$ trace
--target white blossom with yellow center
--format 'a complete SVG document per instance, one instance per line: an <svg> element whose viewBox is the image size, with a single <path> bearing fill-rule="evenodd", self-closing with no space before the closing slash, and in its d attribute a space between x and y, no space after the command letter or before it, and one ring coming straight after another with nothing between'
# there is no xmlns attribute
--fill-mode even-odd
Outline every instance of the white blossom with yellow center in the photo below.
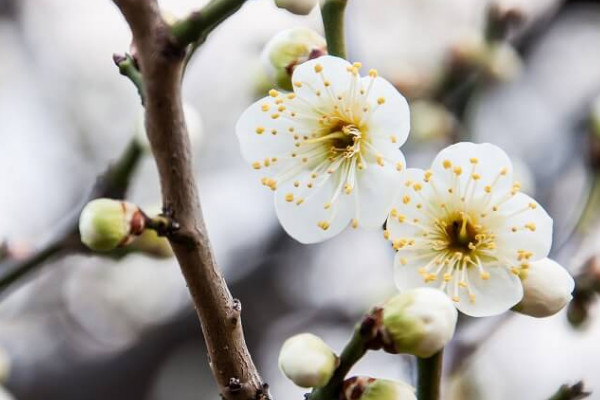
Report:
<svg viewBox="0 0 600 400"><path fill-rule="evenodd" d="M532 198L519 192L520 184L514 180L510 159L499 147L489 144L458 143L443 150L438 154L430 170L408 169L402 173L402 188L397 200L389 215L385 233L397 251L395 262L395 281L400 290L423 286L438 288L446 292L461 312L473 316L495 315L508 310L523 298L523 287L519 276L530 267L531 262L545 258L550 250L552 239L552 220L543 208Z"/></svg>
<svg viewBox="0 0 600 400"><path fill-rule="evenodd" d="M313 243L327 239L339 233L347 226L382 227L400 184L400 171L404 170L405 160L399 148L406 141L410 126L408 105L404 97L388 82L371 69L365 78L359 75L360 63L351 64L340 58L328 55L306 62L296 67L292 76L294 93L281 93L275 90L248 108L238 121L236 129L243 156L262 174L262 183L274 191L276 211L282 226L293 237L302 243Z"/></svg>

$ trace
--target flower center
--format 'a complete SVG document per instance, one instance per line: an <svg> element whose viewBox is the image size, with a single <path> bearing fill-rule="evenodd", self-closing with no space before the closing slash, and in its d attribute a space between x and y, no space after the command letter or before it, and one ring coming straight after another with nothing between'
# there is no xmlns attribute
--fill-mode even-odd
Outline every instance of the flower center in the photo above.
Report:
<svg viewBox="0 0 600 400"><path fill-rule="evenodd" d="M448 249L454 252L458 251L466 255L471 253L477 246L481 237L478 233L479 226L476 227L472 222L470 217L462 211L452 218L450 223L446 225L445 231L446 233L448 244Z"/></svg>
<svg viewBox="0 0 600 400"><path fill-rule="evenodd" d="M334 157L340 154L346 158L352 158L356 154L360 152L362 133L355 125L351 124L342 125L341 130L335 133L340 133L342 134L332 140L332 146L330 150Z"/></svg>
<svg viewBox="0 0 600 400"><path fill-rule="evenodd" d="M338 159L350 159L361 153L361 143L363 143L365 135L355 124L341 121L328 129L328 133L323 134L320 136L305 140L304 144L320 144L324 147L330 161L334 161Z"/></svg>

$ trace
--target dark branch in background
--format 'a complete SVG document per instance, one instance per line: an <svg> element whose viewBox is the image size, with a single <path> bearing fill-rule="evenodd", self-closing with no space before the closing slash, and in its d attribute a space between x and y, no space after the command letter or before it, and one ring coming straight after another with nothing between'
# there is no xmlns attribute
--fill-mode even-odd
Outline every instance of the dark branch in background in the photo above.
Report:
<svg viewBox="0 0 600 400"><path fill-rule="evenodd" d="M582 327L588 320L591 308L596 303L600 289L600 257L594 256L587 261L582 270L575 278L575 288L573 292L573 298L568 306L567 315L569 322L575 327Z"/></svg>
<svg viewBox="0 0 600 400"><path fill-rule="evenodd" d="M451 52L445 73L431 97L442 104L454 114L460 122L464 119L464 115L469 101L478 88L489 78L481 66L476 64L476 60L465 59L462 55ZM520 10L509 8L503 8L497 5L490 5L488 9L484 34L486 46L491 49L502 44L508 37L511 31L524 22L524 17ZM455 141L469 138L457 137Z"/></svg>
<svg viewBox="0 0 600 400"><path fill-rule="evenodd" d="M48 262L61 256L76 253L84 253L88 251L82 244L79 236L78 225L79 215L83 206L93 199L103 197L121 199L125 197L131 178L142 155L142 150L137 141L132 140L119 159L100 176L89 194L78 209L68 216L56 233L55 238L28 257L22 260L8 260L0 264L0 293L17 283L34 270L40 268Z"/></svg>
<svg viewBox="0 0 600 400"><path fill-rule="evenodd" d="M325 33L328 49L328 54L343 58L347 58L344 31L344 17L347 0L321 0L321 11Z"/></svg>
<svg viewBox="0 0 600 400"><path fill-rule="evenodd" d="M268 388L262 381L247 348L241 323L241 307L239 301L234 300L215 261L202 215L196 182L192 167L191 148L183 114L181 96L181 83L190 44L201 40L217 25L241 6L244 1L214 0L203 9L170 26L163 20L156 0L113 0L122 12L132 31L137 64L141 72L145 96L145 119L146 129L159 172L164 208L168 217L179 223L179 229L167 236L170 242L185 278L200 321L209 356L211 367L222 397L228 400L257 400L269 398Z"/></svg>
<svg viewBox="0 0 600 400"><path fill-rule="evenodd" d="M580 381L572 385L564 384L559 389L549 400L575 400L587 398L591 395L591 392L586 392L584 388L584 382Z"/></svg>
<svg viewBox="0 0 600 400"><path fill-rule="evenodd" d="M524 22L525 17L519 9L505 8L497 4L491 4L488 9L487 22L485 29L485 38L489 43L500 42L504 41L508 38L510 31Z"/></svg>

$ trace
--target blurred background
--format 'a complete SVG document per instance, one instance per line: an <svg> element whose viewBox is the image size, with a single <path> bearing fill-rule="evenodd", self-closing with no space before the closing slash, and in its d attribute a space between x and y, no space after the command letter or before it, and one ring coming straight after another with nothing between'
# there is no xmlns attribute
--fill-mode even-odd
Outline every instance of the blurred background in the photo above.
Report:
<svg viewBox="0 0 600 400"><path fill-rule="evenodd" d="M347 35L350 59L376 69L411 99L412 133L403 149L411 166L424 167L443 146L457 140L486 141L501 145L514 159L524 192L534 195L555 219L554 257L587 283L600 274L595 257L600 254L598 169L600 165L600 7L599 1L497 0L492 14L488 0L350 0L347 12ZM251 0L213 33L191 62L184 83L184 98L202 117L202 133L195 142L194 155L203 208L213 246L234 295L242 301L244 325L250 350L277 400L302 399L303 392L281 376L276 361L281 343L292 334L309 331L320 335L339 351L361 314L396 291L391 278L393 251L377 231L351 230L321 245L300 245L283 233L274 214L272 193L263 188L241 157L233 129L240 113L268 88L259 55L268 40L283 29L302 25L323 32L318 8L304 18L276 8L271 0ZM139 126L141 107L135 88L115 68L111 54L129 51L130 33L122 17L110 0L0 0L0 240L0 278L17 261L26 259L55 238L63 220L78 208L101 172L124 151ZM153 400L217 399L198 322L176 261L134 254L113 258L74 254L53 259L1 293L0 309L0 399L39 400L104 399ZM600 400L600 319L594 304L594 289L580 292L570 310L542 320L519 315L473 320L464 317L446 360L448 400L547 399L560 385L583 379ZM160 193L155 165L149 154L140 160L126 197L142 206L160 208ZM379 353L369 355L354 369L358 373L413 382L411 359ZM204 4L205 0L163 0L160 5L179 18Z"/></svg>

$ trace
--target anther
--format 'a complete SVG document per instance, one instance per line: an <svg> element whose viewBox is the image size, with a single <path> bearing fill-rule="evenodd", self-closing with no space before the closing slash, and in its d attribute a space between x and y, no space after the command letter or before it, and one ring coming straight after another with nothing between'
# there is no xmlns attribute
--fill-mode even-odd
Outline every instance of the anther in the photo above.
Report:
<svg viewBox="0 0 600 400"><path fill-rule="evenodd" d="M322 230L326 230L330 227L330 223L326 221L321 221L319 222L318 222L317 226L321 228Z"/></svg>

